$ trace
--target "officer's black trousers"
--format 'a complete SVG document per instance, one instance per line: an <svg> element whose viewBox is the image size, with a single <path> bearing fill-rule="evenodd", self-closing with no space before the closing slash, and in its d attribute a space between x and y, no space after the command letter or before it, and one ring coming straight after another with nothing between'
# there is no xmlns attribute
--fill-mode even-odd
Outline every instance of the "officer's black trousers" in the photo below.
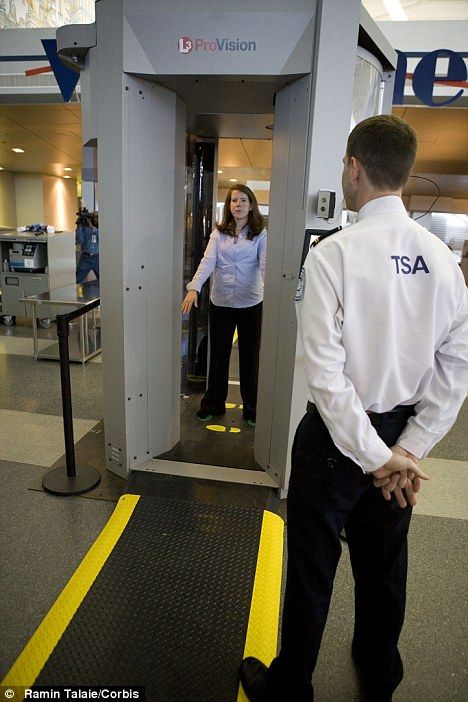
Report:
<svg viewBox="0 0 468 702"><path fill-rule="evenodd" d="M255 419L256 413L259 355L261 331L262 303L249 307L243 308L221 307L210 302L210 358L207 390L201 402L201 410L209 414L223 414L228 391L229 365L234 332L237 325L238 337L240 388L243 405L243 414L246 419Z"/></svg>
<svg viewBox="0 0 468 702"><path fill-rule="evenodd" d="M355 623L353 649L355 656L362 664L363 680L371 700L387 700L402 678L403 670L397 645L404 618L406 598L407 554L407 536L411 515L411 507L400 508L394 497L387 503L380 490L373 486L371 477L336 448L319 414L315 411L304 416L297 430L292 452L292 468L288 497L287 522L288 544L288 567L283 616L281 652L270 668L269 673L280 700L313 700L312 678L328 613L334 578L341 552L340 533L345 526L355 584ZM375 429L388 446L395 444L412 412L410 407L406 416L388 413L375 418Z"/></svg>

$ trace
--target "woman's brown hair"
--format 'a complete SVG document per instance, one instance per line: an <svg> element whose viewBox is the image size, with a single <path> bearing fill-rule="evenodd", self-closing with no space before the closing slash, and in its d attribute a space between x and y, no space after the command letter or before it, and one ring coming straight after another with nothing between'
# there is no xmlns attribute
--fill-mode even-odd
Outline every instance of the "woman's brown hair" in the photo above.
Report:
<svg viewBox="0 0 468 702"><path fill-rule="evenodd" d="M249 239L259 235L264 228L264 219L260 213L257 201L253 192L246 185L240 184L236 184L230 188L225 199L222 222L217 225L217 229L221 232L235 237L235 231L236 223L230 209L231 198L233 191L239 191L244 193L249 199L251 209L248 214L247 226L249 231L247 237Z"/></svg>

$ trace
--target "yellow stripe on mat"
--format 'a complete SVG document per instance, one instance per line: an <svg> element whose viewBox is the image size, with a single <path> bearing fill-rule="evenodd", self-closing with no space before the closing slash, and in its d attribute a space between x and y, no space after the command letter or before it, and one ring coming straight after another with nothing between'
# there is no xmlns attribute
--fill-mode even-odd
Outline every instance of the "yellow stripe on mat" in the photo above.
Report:
<svg viewBox="0 0 468 702"><path fill-rule="evenodd" d="M41 671L112 551L124 530L140 497L128 494L121 497L110 519L45 617L0 685L12 688L23 687L23 691L15 690L15 700L23 699L24 687L31 687Z"/></svg>
<svg viewBox="0 0 468 702"><path fill-rule="evenodd" d="M280 603L282 572L284 522L280 517L268 511L264 511L256 570L244 653L244 657L254 656L269 666L277 651L278 626ZM249 702L240 685L236 702Z"/></svg>

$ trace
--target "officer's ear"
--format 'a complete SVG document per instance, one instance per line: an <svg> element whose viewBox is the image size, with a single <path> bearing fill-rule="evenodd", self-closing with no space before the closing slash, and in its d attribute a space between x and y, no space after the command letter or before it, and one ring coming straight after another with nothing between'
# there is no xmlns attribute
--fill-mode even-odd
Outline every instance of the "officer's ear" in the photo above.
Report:
<svg viewBox="0 0 468 702"><path fill-rule="evenodd" d="M356 157L352 156L348 159L348 165L351 182L354 186L358 183L361 178L363 171L363 167L361 162Z"/></svg>

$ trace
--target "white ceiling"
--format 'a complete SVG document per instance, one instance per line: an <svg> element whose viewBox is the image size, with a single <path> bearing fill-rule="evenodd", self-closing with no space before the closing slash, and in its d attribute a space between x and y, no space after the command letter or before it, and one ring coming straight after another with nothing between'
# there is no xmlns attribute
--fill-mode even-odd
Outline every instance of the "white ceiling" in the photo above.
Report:
<svg viewBox="0 0 468 702"><path fill-rule="evenodd" d="M468 20L468 0L400 0L400 4L404 11L409 21L431 21L454 20ZM363 0L363 5L375 21L388 21L392 19L387 10L383 0Z"/></svg>
<svg viewBox="0 0 468 702"><path fill-rule="evenodd" d="M80 178L82 155L81 130L81 106L76 103L62 103L57 104L23 105L0 105L0 166L6 171L43 174L60 176L64 175L63 167L72 167L71 175ZM25 153L16 153L11 150L16 147L23 149Z"/></svg>

